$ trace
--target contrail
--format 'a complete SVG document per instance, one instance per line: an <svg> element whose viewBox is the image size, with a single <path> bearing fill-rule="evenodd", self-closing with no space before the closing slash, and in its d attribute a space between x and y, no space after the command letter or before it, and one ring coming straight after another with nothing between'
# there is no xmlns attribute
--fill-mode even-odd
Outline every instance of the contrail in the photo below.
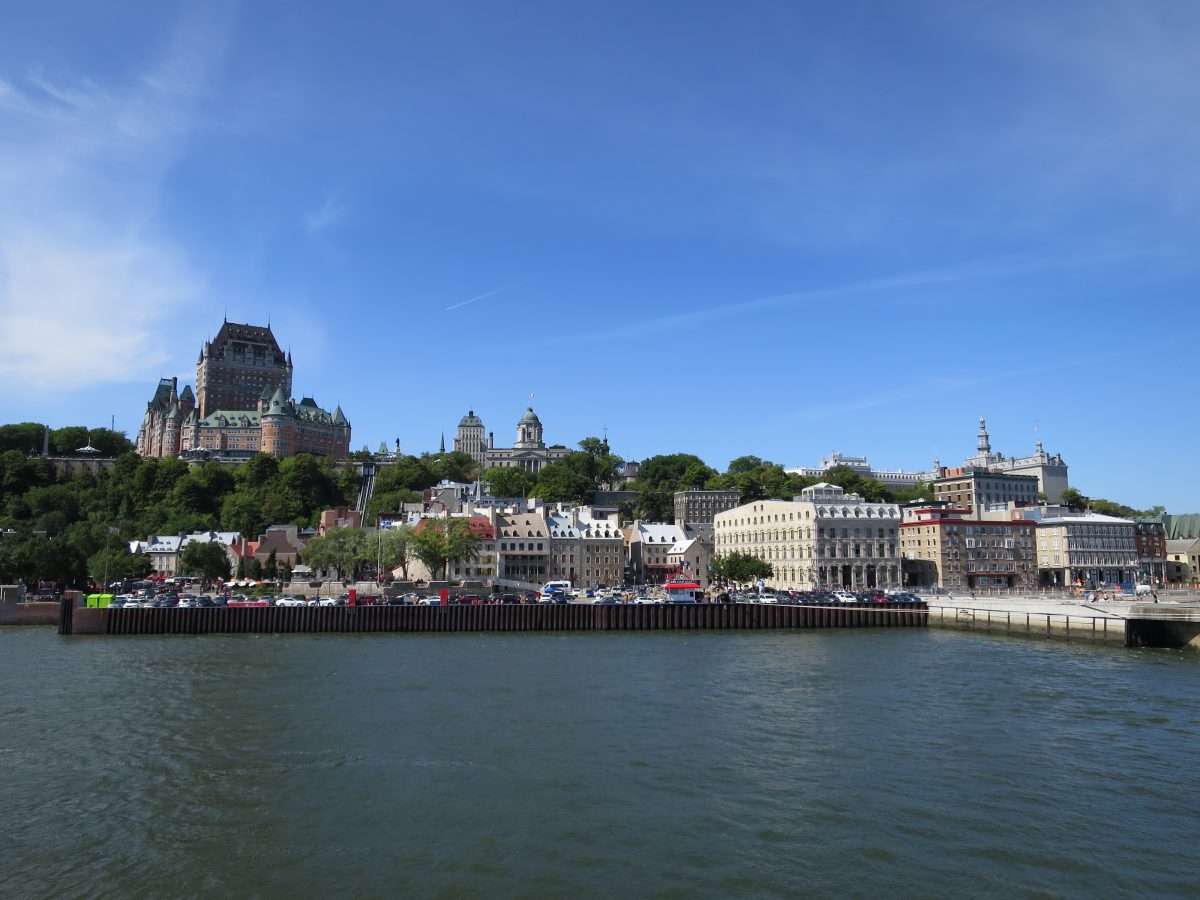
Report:
<svg viewBox="0 0 1200 900"><path fill-rule="evenodd" d="M519 282L493 290L461 302L445 308L447 312L497 294L499 294L520 286L526 282Z"/></svg>

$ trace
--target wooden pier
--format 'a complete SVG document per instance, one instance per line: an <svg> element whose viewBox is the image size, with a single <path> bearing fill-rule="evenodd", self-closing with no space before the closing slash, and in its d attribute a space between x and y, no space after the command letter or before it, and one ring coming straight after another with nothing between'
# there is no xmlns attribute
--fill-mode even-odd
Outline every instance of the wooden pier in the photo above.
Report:
<svg viewBox="0 0 1200 900"><path fill-rule="evenodd" d="M926 627L929 613L925 604L904 605L872 604L813 606L739 604L655 605L590 605L580 604L408 606L83 609L64 602L60 612L59 633L120 635L266 633L446 633L802 629Z"/></svg>

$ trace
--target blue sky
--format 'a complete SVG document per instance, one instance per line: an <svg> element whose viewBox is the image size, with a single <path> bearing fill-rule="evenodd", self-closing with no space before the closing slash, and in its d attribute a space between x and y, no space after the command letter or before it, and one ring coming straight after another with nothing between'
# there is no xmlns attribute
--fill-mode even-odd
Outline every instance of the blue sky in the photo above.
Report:
<svg viewBox="0 0 1200 900"><path fill-rule="evenodd" d="M1044 3L1031 0L913 0L909 2L469 3L121 2L8 4L0 46L0 420L106 425L134 434L160 374L191 383L200 342L230 320L270 324L296 360L295 392L347 411L357 447L398 439L406 452L432 451L470 407L507 447L526 404L534 404L552 443L603 433L627 459L690 450L718 468L748 452L789 465L810 465L834 449L912 471L972 454L978 415L987 415L995 450L1029 453L1037 436L1069 462L1072 483L1088 494L1178 512L1200 510L1200 489L1189 476L1198 431L1190 415L1200 201L1200 79L1195 78L1200 3L1150 0Z"/></svg>

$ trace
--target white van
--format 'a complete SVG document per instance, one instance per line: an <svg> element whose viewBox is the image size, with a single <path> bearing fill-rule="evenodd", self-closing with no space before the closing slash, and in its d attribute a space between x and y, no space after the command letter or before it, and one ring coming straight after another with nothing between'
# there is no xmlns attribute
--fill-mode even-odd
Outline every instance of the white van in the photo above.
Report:
<svg viewBox="0 0 1200 900"><path fill-rule="evenodd" d="M568 580L560 580L558 581L550 581L544 584L541 590L541 600L544 602L550 600L555 593L561 593L567 596L572 595L572 582Z"/></svg>

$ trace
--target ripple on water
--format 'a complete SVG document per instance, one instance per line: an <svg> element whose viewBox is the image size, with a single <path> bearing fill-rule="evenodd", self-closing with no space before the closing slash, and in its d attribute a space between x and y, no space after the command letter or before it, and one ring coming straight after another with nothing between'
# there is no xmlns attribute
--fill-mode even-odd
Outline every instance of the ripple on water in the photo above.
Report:
<svg viewBox="0 0 1200 900"><path fill-rule="evenodd" d="M1190 760L1200 734L1193 657L935 631L507 636L299 636L66 640L35 630L3 634L3 661L14 670L46 673L0 710L0 805L9 826L0 895L145 897L196 893L246 896L371 895L863 896L1040 895L1076 897L1139 893L1190 897L1188 873L1199 869ZM1147 845L1174 862L1163 868L1146 857Z"/></svg>

